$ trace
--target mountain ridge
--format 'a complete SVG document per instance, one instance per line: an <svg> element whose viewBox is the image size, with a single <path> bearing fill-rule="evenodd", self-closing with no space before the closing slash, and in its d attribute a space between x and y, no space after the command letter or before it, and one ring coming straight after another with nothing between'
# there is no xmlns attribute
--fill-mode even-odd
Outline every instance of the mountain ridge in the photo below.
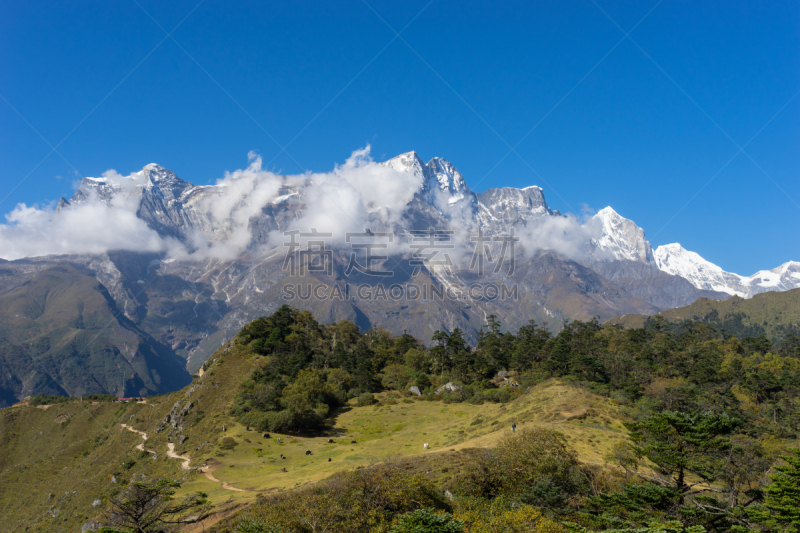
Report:
<svg viewBox="0 0 800 533"><path fill-rule="evenodd" d="M657 258L642 228L609 207L583 220L550 208L539 186L491 188L476 194L456 167L440 157L425 162L413 151L380 163L372 162L366 150L358 152L331 173L284 176L262 170L260 158L252 155L249 168L228 173L217 184L196 186L153 162L127 177L110 170L100 178L84 178L72 198L59 203L46 229L57 234L60 221L106 216L106 234L122 215L137 237L147 237L147 247L136 239L133 250L111 243L105 250L22 258L0 263L0 299L52 266L66 264L101 284L127 326L148 337L147 344L168 350L191 373L248 322L276 311L284 302L309 311L328 324L347 318L363 329L384 328L398 335L405 331L430 343L434 332L461 330L467 342L476 343L489 315L495 315L515 331L532 320L555 332L571 321L635 314L652 314L704 298L725 299L730 294L704 288L658 267ZM313 256L304 248L317 238L323 270L310 268ZM294 253L286 246L297 232L307 233ZM391 272L391 277L376 276L373 270ZM22 389L17 385L12 396L18 399ZM345 232L357 236L345 241ZM412 291L424 289L426 297ZM331 237L313 237L328 232Z"/></svg>

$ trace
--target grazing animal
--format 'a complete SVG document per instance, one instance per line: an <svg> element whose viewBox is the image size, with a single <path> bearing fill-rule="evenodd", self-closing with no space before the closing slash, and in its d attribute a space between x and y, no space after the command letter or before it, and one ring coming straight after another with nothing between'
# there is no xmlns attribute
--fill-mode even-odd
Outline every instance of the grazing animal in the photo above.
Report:
<svg viewBox="0 0 800 533"><path fill-rule="evenodd" d="M222 431L224 432L226 431L226 427L224 424L222 427Z"/></svg>
<svg viewBox="0 0 800 533"><path fill-rule="evenodd" d="M328 458L328 462L331 462L331 458Z"/></svg>
<svg viewBox="0 0 800 533"><path fill-rule="evenodd" d="M351 443L352 444L356 444L357 442L356 440L352 440Z"/></svg>
<svg viewBox="0 0 800 533"><path fill-rule="evenodd" d="M246 431L251 431L250 427L248 424L246 427Z"/></svg>
<svg viewBox="0 0 800 533"><path fill-rule="evenodd" d="M330 443L334 443L334 440L332 439L328 439L328 441L326 442Z"/></svg>
<svg viewBox="0 0 800 533"><path fill-rule="evenodd" d="M306 451L305 455L307 456L312 455L312 453L309 449L308 451Z"/></svg>
<svg viewBox="0 0 800 533"><path fill-rule="evenodd" d="M280 458L282 459L286 459L286 457L282 454L280 454Z"/></svg>
<svg viewBox="0 0 800 533"><path fill-rule="evenodd" d="M268 439L271 438L269 433L264 433L263 435L263 439L264 438Z"/></svg>
<svg viewBox="0 0 800 533"><path fill-rule="evenodd" d="M429 445L428 443L424 443L423 448L424 449L429 449Z"/></svg>
<svg viewBox="0 0 800 533"><path fill-rule="evenodd" d="M281 470L281 472L287 472L287 470L284 466Z"/></svg>

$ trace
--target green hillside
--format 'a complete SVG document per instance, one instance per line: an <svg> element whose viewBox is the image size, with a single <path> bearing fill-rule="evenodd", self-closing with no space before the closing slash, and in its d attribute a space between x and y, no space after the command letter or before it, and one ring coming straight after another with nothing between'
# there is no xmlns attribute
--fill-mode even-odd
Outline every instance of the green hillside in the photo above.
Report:
<svg viewBox="0 0 800 533"><path fill-rule="evenodd" d="M220 511L254 502L259 495L283 491L320 481L340 471L410 456L421 462L430 457L438 478L449 480L447 464L458 464L473 448L493 446L510 431L512 420L521 428L533 426L556 428L565 433L584 461L600 465L614 443L625 440L624 416L619 403L557 380L547 380L511 403L475 405L422 400L389 391L377 395L380 403L366 407L349 406L335 418L331 427L316 434L271 433L269 438L237 422L226 412L234 402L239 385L264 359L235 346L211 364L208 372L183 390L163 396L148 397L145 403L82 402L78 400L44 406L20 405L1 411L2 437L0 447L0 508L5 516L15 516L14 528L0 524L0 531L25 530L33 531L76 530L99 513L91 504L98 498L105 504L117 488L138 476L169 476L186 480L182 492L205 491ZM168 431L155 431L175 402L196 404L187 418L187 440L174 452L191 459L192 471L181 469L181 460L167 457ZM231 437L238 443L232 450L220 449L220 442ZM149 435L145 442L138 433L121 428L121 423ZM195 470L204 464L213 480ZM141 443L159 457L135 449ZM137 462L129 470L123 466L128 460ZM208 522L220 519L215 515Z"/></svg>
<svg viewBox="0 0 800 533"><path fill-rule="evenodd" d="M765 335L772 339L782 338L789 334L800 335L800 288L783 292L769 292L758 294L749 299L734 296L726 300L714 300L706 298L700 298L690 305L660 312L653 316L663 317L672 322L691 320L710 325L723 329L730 334L740 337ZM616 324L626 327L643 327L649 320L648 315L634 315L618 316L605 323Z"/></svg>
<svg viewBox="0 0 800 533"><path fill-rule="evenodd" d="M435 332L436 345L427 348L408 335L395 337L381 330L362 332L350 321L321 326L310 313L286 308L251 323L235 339L216 352L190 384L179 391L131 403L38 397L0 412L0 495L1 531L77 531L94 519L107 520L110 505L135 485L169 477L182 483L175 499L204 492L211 507L201 521L183 524L182 531L311 531L309 516L326 517L326 531L386 531L402 517L428 505L465 521L466 533L489 531L489 523L523 524L503 531L564 531L566 521L591 530L646 526L653 518L722 532L743 524L760 529L747 513L762 500L765 474L800 436L800 344L734 338L705 324L653 321L639 330L579 321L568 324L556 335L533 323L510 335L492 316L475 349L464 343L459 331ZM411 385L421 389L420 397L408 391Z"/></svg>

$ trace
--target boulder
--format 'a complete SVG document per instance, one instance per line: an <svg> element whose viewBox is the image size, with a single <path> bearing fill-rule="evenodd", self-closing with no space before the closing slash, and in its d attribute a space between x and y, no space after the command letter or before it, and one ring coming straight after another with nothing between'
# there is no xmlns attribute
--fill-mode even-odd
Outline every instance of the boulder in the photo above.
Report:
<svg viewBox="0 0 800 533"><path fill-rule="evenodd" d="M510 375L508 371L502 370L497 373L497 377L502 378L508 378Z"/></svg>
<svg viewBox="0 0 800 533"><path fill-rule="evenodd" d="M435 395L441 394L446 391L451 392L455 392L461 390L461 386L453 383L449 382L435 390Z"/></svg>
<svg viewBox="0 0 800 533"><path fill-rule="evenodd" d="M99 499L95 499L92 503L92 507L95 508L96 508L102 505L102 501Z"/></svg>
<svg viewBox="0 0 800 533"><path fill-rule="evenodd" d="M101 523L95 520L90 521L85 523L81 528L81 533L86 533L98 530L104 526Z"/></svg>
<svg viewBox="0 0 800 533"><path fill-rule="evenodd" d="M409 387L408 391L417 396L421 396L422 394L420 390L417 386L413 386Z"/></svg>

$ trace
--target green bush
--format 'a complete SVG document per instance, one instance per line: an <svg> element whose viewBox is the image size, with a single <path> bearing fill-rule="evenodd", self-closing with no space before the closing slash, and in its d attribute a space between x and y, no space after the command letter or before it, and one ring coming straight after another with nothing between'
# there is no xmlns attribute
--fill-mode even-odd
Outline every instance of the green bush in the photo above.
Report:
<svg viewBox="0 0 800 533"><path fill-rule="evenodd" d="M433 509L418 509L413 512L402 515L390 531L390 533L463 533L464 529L464 523L454 519L452 515L448 513L436 513Z"/></svg>
<svg viewBox="0 0 800 533"><path fill-rule="evenodd" d="M236 440L231 437L223 437L219 443L219 447L224 450L231 450L239 444Z"/></svg>
<svg viewBox="0 0 800 533"><path fill-rule="evenodd" d="M372 393L366 392L358 396L357 405L360 407L373 405L376 401Z"/></svg>
<svg viewBox="0 0 800 533"><path fill-rule="evenodd" d="M46 405L57 403L62 403L66 402L70 400L70 398L66 396L54 395L37 395L29 397L27 400L30 406Z"/></svg>
<svg viewBox="0 0 800 533"><path fill-rule="evenodd" d="M279 525L255 518L241 518L236 526L235 533L293 533L293 530L286 529Z"/></svg>

